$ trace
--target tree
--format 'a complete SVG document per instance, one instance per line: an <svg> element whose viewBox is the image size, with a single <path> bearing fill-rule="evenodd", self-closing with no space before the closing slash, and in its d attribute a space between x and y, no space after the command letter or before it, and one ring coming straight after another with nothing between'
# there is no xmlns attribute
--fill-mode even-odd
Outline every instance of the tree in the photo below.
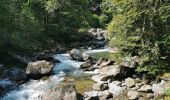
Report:
<svg viewBox="0 0 170 100"><path fill-rule="evenodd" d="M111 41L110 42L110 46L115 46L119 48L120 52L123 56L139 56L141 60L139 64L138 71L147 71L150 73L162 72L166 70L170 64L169 62L170 58L169 52L170 50L170 33L169 29L170 25L170 5L169 1L163 0L112 0L113 6L117 8L116 9L113 13L113 18L111 22L108 26L109 37Z"/></svg>

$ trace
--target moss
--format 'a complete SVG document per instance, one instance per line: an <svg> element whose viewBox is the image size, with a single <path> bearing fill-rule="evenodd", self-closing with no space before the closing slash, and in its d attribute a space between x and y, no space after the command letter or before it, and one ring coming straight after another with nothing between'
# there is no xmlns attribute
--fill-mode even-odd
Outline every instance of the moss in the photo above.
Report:
<svg viewBox="0 0 170 100"><path fill-rule="evenodd" d="M91 79L87 78L80 78L78 79L77 79L75 83L75 87L77 91L77 93L81 94L82 96L84 92L92 90L92 87L94 83Z"/></svg>
<svg viewBox="0 0 170 100"><path fill-rule="evenodd" d="M170 78L170 73L165 73L160 76L162 78Z"/></svg>
<svg viewBox="0 0 170 100"><path fill-rule="evenodd" d="M94 83L91 79L91 78L86 76L82 77L68 76L66 77L65 78L64 83L72 83L70 82L74 83L75 87L76 90L78 94L83 95L84 93L84 92L92 90L92 86Z"/></svg>

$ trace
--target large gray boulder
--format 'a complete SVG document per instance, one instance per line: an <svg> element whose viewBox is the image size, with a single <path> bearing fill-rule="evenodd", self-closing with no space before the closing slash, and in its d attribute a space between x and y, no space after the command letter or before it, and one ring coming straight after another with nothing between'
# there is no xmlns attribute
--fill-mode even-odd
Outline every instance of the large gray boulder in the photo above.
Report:
<svg viewBox="0 0 170 100"><path fill-rule="evenodd" d="M76 49L72 49L70 52L70 55L73 59L81 61L83 60L82 53L80 50Z"/></svg>
<svg viewBox="0 0 170 100"><path fill-rule="evenodd" d="M109 85L109 92L112 93L114 99L115 98L116 98L120 96L120 97L123 96L124 96L124 88L116 85L117 84L111 83L109 83L108 87Z"/></svg>
<svg viewBox="0 0 170 100"><path fill-rule="evenodd" d="M43 93L42 100L77 100L77 94L75 89L74 86L70 85L65 85L67 86L62 86L58 87L58 86L53 88L45 93L44 95Z"/></svg>
<svg viewBox="0 0 170 100"><path fill-rule="evenodd" d="M33 62L29 63L26 69L26 74L36 78L44 75L49 75L51 73L54 66L51 62L43 61L35 61L37 62Z"/></svg>
<svg viewBox="0 0 170 100"><path fill-rule="evenodd" d="M24 81L27 77L25 73L22 69L16 68L12 68L12 69L5 71L2 76L4 79L8 79L12 81Z"/></svg>
<svg viewBox="0 0 170 100"><path fill-rule="evenodd" d="M104 67L99 69L99 73L102 74L110 75L114 76L119 75L123 72L124 72L124 69L125 67L118 65L112 65L110 66Z"/></svg>

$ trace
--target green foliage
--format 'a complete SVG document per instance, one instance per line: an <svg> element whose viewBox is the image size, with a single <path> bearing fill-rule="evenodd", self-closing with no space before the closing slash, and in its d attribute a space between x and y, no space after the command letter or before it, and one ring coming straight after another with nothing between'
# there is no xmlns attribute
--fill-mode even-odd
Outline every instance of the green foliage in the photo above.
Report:
<svg viewBox="0 0 170 100"><path fill-rule="evenodd" d="M90 25L89 22L92 22L92 16L88 8L88 4L89 4L88 0L11 0L1 0L0 3L0 47L5 49L3 50L10 50L14 49L18 51L19 50L36 50L47 46L43 44L50 44L56 42L70 42L70 38L79 38L72 35L76 33L79 28L83 27L87 27ZM75 40L77 39L72 39Z"/></svg>
<svg viewBox="0 0 170 100"><path fill-rule="evenodd" d="M167 89L165 93L166 93L166 96L170 96L170 89Z"/></svg>
<svg viewBox="0 0 170 100"><path fill-rule="evenodd" d="M148 72L152 74L159 73L166 71L170 71L169 69L170 63L169 64L170 56L170 29L169 31L170 23L170 6L168 1L152 0L144 0L146 1L140 0L112 0L112 5L116 8L113 12L113 18L107 28L109 33L108 36L110 40L110 46L114 46L118 47L120 51L122 56L136 56L136 55L140 57L140 62L137 71L144 71Z"/></svg>

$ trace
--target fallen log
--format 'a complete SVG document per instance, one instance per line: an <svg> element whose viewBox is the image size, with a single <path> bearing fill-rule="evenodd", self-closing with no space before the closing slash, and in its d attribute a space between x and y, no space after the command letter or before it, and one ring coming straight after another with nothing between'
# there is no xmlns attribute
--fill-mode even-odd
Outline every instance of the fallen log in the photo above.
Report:
<svg viewBox="0 0 170 100"><path fill-rule="evenodd" d="M32 61L26 58L16 54L12 53L7 53L10 55L15 59L25 64L27 64L31 62L32 62Z"/></svg>

